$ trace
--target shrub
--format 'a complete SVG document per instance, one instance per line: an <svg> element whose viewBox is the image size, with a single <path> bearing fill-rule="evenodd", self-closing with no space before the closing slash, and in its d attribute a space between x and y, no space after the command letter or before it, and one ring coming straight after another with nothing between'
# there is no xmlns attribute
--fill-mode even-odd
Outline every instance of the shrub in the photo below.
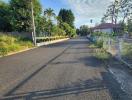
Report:
<svg viewBox="0 0 132 100"><path fill-rule="evenodd" d="M7 55L8 51L8 48L4 47L1 48L0 46L0 56L4 56Z"/></svg>
<svg viewBox="0 0 132 100"><path fill-rule="evenodd" d="M97 59L104 60L108 60L110 58L110 54L103 49L97 49L94 55Z"/></svg>
<svg viewBox="0 0 132 100"><path fill-rule="evenodd" d="M17 39L14 37L10 35L6 35L0 34L0 42L5 42L7 44L13 44Z"/></svg>
<svg viewBox="0 0 132 100"><path fill-rule="evenodd" d="M33 47L33 45L31 41L27 40L28 39L21 37L23 36L13 36L4 34L0 34L0 56L5 56L7 54L11 52L18 51L22 49Z"/></svg>
<svg viewBox="0 0 132 100"><path fill-rule="evenodd" d="M98 39L95 43L95 44L98 48L102 48L103 46L103 40L102 39Z"/></svg>
<svg viewBox="0 0 132 100"><path fill-rule="evenodd" d="M17 51L21 49L19 48L21 48L19 44L13 44L8 46L8 50L9 52L12 51Z"/></svg>

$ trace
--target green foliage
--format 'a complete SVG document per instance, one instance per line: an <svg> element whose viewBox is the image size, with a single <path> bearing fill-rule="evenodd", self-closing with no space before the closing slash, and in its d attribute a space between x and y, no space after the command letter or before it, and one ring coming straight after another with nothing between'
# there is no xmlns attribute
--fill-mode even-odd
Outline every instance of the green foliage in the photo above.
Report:
<svg viewBox="0 0 132 100"><path fill-rule="evenodd" d="M65 9L61 9L58 16L59 16L62 21L63 22L64 22L70 25L70 27L74 28L74 24L75 18L73 12L70 10Z"/></svg>
<svg viewBox="0 0 132 100"><path fill-rule="evenodd" d="M125 41L122 45L123 48L121 54L122 52L122 56L126 56L127 57L132 58L132 44L130 43L125 43Z"/></svg>
<svg viewBox="0 0 132 100"><path fill-rule="evenodd" d="M87 25L84 25L80 26L81 27L77 30L77 34L82 36L86 36L86 35L90 34L90 29Z"/></svg>
<svg viewBox="0 0 132 100"><path fill-rule="evenodd" d="M24 1L26 0L11 0L10 3L11 17L12 15L11 23L13 27L13 30L18 31L29 31L30 26L31 22L31 13L28 13L32 11L31 10L30 1L28 0Z"/></svg>
<svg viewBox="0 0 132 100"><path fill-rule="evenodd" d="M112 56L103 49L96 49L96 53L95 51L94 55L97 59L102 60L104 61L109 59L109 58Z"/></svg>
<svg viewBox="0 0 132 100"><path fill-rule="evenodd" d="M71 37L76 35L76 31L74 28L74 21L75 19L73 14L71 10L61 9L59 15L60 16L55 16L54 10L50 8L45 10L42 15L42 7L39 0L14 0L10 0L9 3L5 3L1 1L0 2L0 31L10 31L27 32L32 32L33 29L32 24L32 15L31 11L32 5L33 3L34 18L36 30L36 35L39 36L53 36L57 35L58 36L63 35L61 36L67 35ZM56 26L55 21L52 20L57 20L57 24ZM30 2L32 1L32 3Z"/></svg>
<svg viewBox="0 0 132 100"><path fill-rule="evenodd" d="M31 11L31 1L29 0L24 1L26 0L11 0L10 3L11 17L12 15L11 23L13 27L14 30L17 31L24 32L22 31L27 32L31 31L32 22ZM39 17L41 13L41 6L39 2L39 0L33 0L32 3L33 1L34 13L35 18L35 22L37 25L37 20Z"/></svg>
<svg viewBox="0 0 132 100"><path fill-rule="evenodd" d="M66 23L63 23L62 28L66 33L66 35L70 37L74 37L76 34L76 30L74 28L70 27L70 25Z"/></svg>
<svg viewBox="0 0 132 100"><path fill-rule="evenodd" d="M103 48L103 42L105 42L101 39L97 39L95 43L95 45L99 48Z"/></svg>
<svg viewBox="0 0 132 100"><path fill-rule="evenodd" d="M47 21L46 23L46 18L42 16L41 16L39 17L38 17L36 21L37 21L36 26L36 35L39 36L40 34L45 32L46 30L47 25L46 27L46 25Z"/></svg>
<svg viewBox="0 0 132 100"><path fill-rule="evenodd" d="M4 56L7 55L8 51L9 50L5 47L1 48L0 49L0 56Z"/></svg>
<svg viewBox="0 0 132 100"><path fill-rule="evenodd" d="M54 25L52 29L52 36L65 36L66 34L66 32L62 29L57 26Z"/></svg>
<svg viewBox="0 0 132 100"><path fill-rule="evenodd" d="M33 47L33 46L32 42L22 38L21 36L14 36L2 34L0 34L0 56L3 56L11 52L19 51L19 50L27 48Z"/></svg>
<svg viewBox="0 0 132 100"><path fill-rule="evenodd" d="M55 17L55 14L53 9L49 8L50 9L46 9L44 12L44 14L48 20L51 20L52 17Z"/></svg>
<svg viewBox="0 0 132 100"><path fill-rule="evenodd" d="M13 44L16 40L16 38L11 36L12 35L6 35L0 34L0 42L5 43L9 45Z"/></svg>
<svg viewBox="0 0 132 100"><path fill-rule="evenodd" d="M9 5L8 4L1 1L0 2L0 31L11 31L12 29L12 27L10 23L10 17L11 19L10 14Z"/></svg>
<svg viewBox="0 0 132 100"><path fill-rule="evenodd" d="M128 32L132 37L132 19L129 19L128 22Z"/></svg>

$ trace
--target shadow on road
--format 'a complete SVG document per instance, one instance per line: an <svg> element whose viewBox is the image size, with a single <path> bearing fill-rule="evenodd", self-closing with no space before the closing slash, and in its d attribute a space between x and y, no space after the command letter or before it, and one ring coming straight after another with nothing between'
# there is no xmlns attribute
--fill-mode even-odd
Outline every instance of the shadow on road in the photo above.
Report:
<svg viewBox="0 0 132 100"><path fill-rule="evenodd" d="M98 60L96 57L92 56L87 56L89 57L83 57L78 59L79 61L83 63L88 67L102 67L103 65L102 61Z"/></svg>
<svg viewBox="0 0 132 100"><path fill-rule="evenodd" d="M76 95L83 93L89 93L95 91L101 91L105 90L108 91L112 99L113 100L131 100L127 94L121 90L120 85L115 79L114 79L112 74L106 71L107 72L100 72L102 79L95 78L84 80L77 80L77 81L73 83L67 84L63 87L55 88L56 89L43 90L33 91L25 93L15 94L13 94L14 92L22 86L33 77L49 64L69 64L82 63L86 65L88 67L98 67L102 66L102 62L97 59L96 58L92 56L84 57L77 59L77 61L71 61L57 62L53 62L55 59L59 57L63 54L64 54L67 49L69 49L69 47L66 49L60 54L52 59L45 65L40 68L34 72L28 77L19 84L5 95L1 100L16 100L20 99L29 100L36 100L50 98L58 97L63 96L75 94ZM70 44L83 44L86 42L84 41L80 42L74 41L70 42ZM60 46L60 44L54 44L56 45L52 45L52 47L57 46L57 45ZM77 49L77 48L71 48L73 49ZM78 49L82 49L83 48L79 48ZM81 51L80 53L82 53ZM63 46L63 43L62 44Z"/></svg>
<svg viewBox="0 0 132 100"><path fill-rule="evenodd" d="M78 82L70 84L60 88L47 90L33 91L31 92L18 94L12 95L5 97L6 98L2 100L8 100L10 99L11 100L24 98L22 99L27 100L32 100L32 99L34 100L43 99L56 97L68 95L75 94L85 93L86 92L97 91L106 89L106 88L102 80L98 79L91 79L87 80L84 81L80 80Z"/></svg>
<svg viewBox="0 0 132 100"><path fill-rule="evenodd" d="M105 84L105 85L109 90L110 93L112 97L112 100L130 100L132 99L128 97L130 96L126 94L121 88L121 86L113 76L111 73L107 72L102 72L101 75L102 73L103 80Z"/></svg>
<svg viewBox="0 0 132 100"><path fill-rule="evenodd" d="M99 91L97 92L104 90L108 91L112 99L113 100L130 100L132 99L128 98L128 95L120 89L120 86L112 76L109 72L102 72L101 74L103 78L101 81L101 79L93 78L95 79L83 80L79 80L76 82L69 84L65 85L64 87L60 87L55 89L43 90L27 92L27 93L14 94L3 97L3 99L1 100L15 100L19 99L28 100L35 100L51 98L63 96L75 94L76 95L83 93L89 93L95 91Z"/></svg>
<svg viewBox="0 0 132 100"><path fill-rule="evenodd" d="M22 86L33 77L37 74L48 65L54 61L56 59L62 55L70 46L66 48L60 53L60 54L53 58L49 61L43 66L39 68L35 71L32 73L30 74L32 75L30 75L23 80L12 89L5 94L4 96L6 96L10 95Z"/></svg>

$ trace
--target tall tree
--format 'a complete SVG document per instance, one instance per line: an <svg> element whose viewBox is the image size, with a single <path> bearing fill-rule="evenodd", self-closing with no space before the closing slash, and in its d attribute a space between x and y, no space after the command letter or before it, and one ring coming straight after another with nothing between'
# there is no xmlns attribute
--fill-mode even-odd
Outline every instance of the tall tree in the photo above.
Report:
<svg viewBox="0 0 132 100"><path fill-rule="evenodd" d="M77 32L77 34L82 36L86 36L86 35L90 34L90 28L86 25L82 25L82 27L81 25L79 29L77 29L78 34Z"/></svg>
<svg viewBox="0 0 132 100"><path fill-rule="evenodd" d="M11 0L10 2L10 6L12 18L12 25L14 26L14 30L17 31L31 31L32 22L31 17L31 0ZM39 2L39 0L32 0L33 4L34 9L33 7L35 19L35 23L37 26L37 20L41 13L41 6Z"/></svg>
<svg viewBox="0 0 132 100"><path fill-rule="evenodd" d="M128 18L131 19L132 19L132 0L116 0L110 5L109 5L107 10L106 13L102 19L104 19L102 21L106 20L110 20L111 18L112 23L116 24L119 17L119 20L121 18L122 19L122 23L124 23Z"/></svg>
<svg viewBox="0 0 132 100"><path fill-rule="evenodd" d="M51 20L53 16L54 18L55 16L55 14L53 9L49 8L48 10L47 8L44 12L44 14L48 20Z"/></svg>
<svg viewBox="0 0 132 100"><path fill-rule="evenodd" d="M9 4L5 3L1 1L0 2L0 31L11 31L12 29L12 27L10 23L10 17L11 19L10 14Z"/></svg>
<svg viewBox="0 0 132 100"><path fill-rule="evenodd" d="M44 12L44 15L47 19L47 23L46 23L48 30L47 28L48 35L52 36L51 35L52 29L53 27L52 18L55 18L55 14L53 9L49 8L50 9L46 9Z"/></svg>
<svg viewBox="0 0 132 100"><path fill-rule="evenodd" d="M70 10L65 9L61 9L58 16L60 17L62 21L68 24L73 28L74 28L74 24L75 18L73 12Z"/></svg>
<svg viewBox="0 0 132 100"><path fill-rule="evenodd" d="M102 19L102 22L105 22L107 20L111 20L111 23L116 24L117 22L117 20L119 12L119 2L116 0L110 5L109 5L107 10L106 13Z"/></svg>

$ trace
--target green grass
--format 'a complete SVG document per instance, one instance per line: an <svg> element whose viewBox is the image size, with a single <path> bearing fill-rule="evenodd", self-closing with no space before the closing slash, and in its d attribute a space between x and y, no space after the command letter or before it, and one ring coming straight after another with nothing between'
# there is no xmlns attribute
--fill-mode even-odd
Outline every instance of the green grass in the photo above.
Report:
<svg viewBox="0 0 132 100"><path fill-rule="evenodd" d="M100 60L107 60L112 56L110 54L103 49L96 49L95 53L94 54L95 57Z"/></svg>
<svg viewBox="0 0 132 100"><path fill-rule="evenodd" d="M8 54L9 53L15 52L25 49L33 47L33 45L31 41L20 36L15 36L7 35L0 33L0 56L4 56Z"/></svg>
<svg viewBox="0 0 132 100"><path fill-rule="evenodd" d="M103 48L103 42L100 38L100 40L98 40L95 42L90 44L89 46L90 48L94 48L95 49L93 55L94 57L100 60L106 61L107 60L112 56Z"/></svg>
<svg viewBox="0 0 132 100"><path fill-rule="evenodd" d="M124 42L123 44L123 48L121 52L122 56L129 58L131 58L132 60L132 43L128 43Z"/></svg>

